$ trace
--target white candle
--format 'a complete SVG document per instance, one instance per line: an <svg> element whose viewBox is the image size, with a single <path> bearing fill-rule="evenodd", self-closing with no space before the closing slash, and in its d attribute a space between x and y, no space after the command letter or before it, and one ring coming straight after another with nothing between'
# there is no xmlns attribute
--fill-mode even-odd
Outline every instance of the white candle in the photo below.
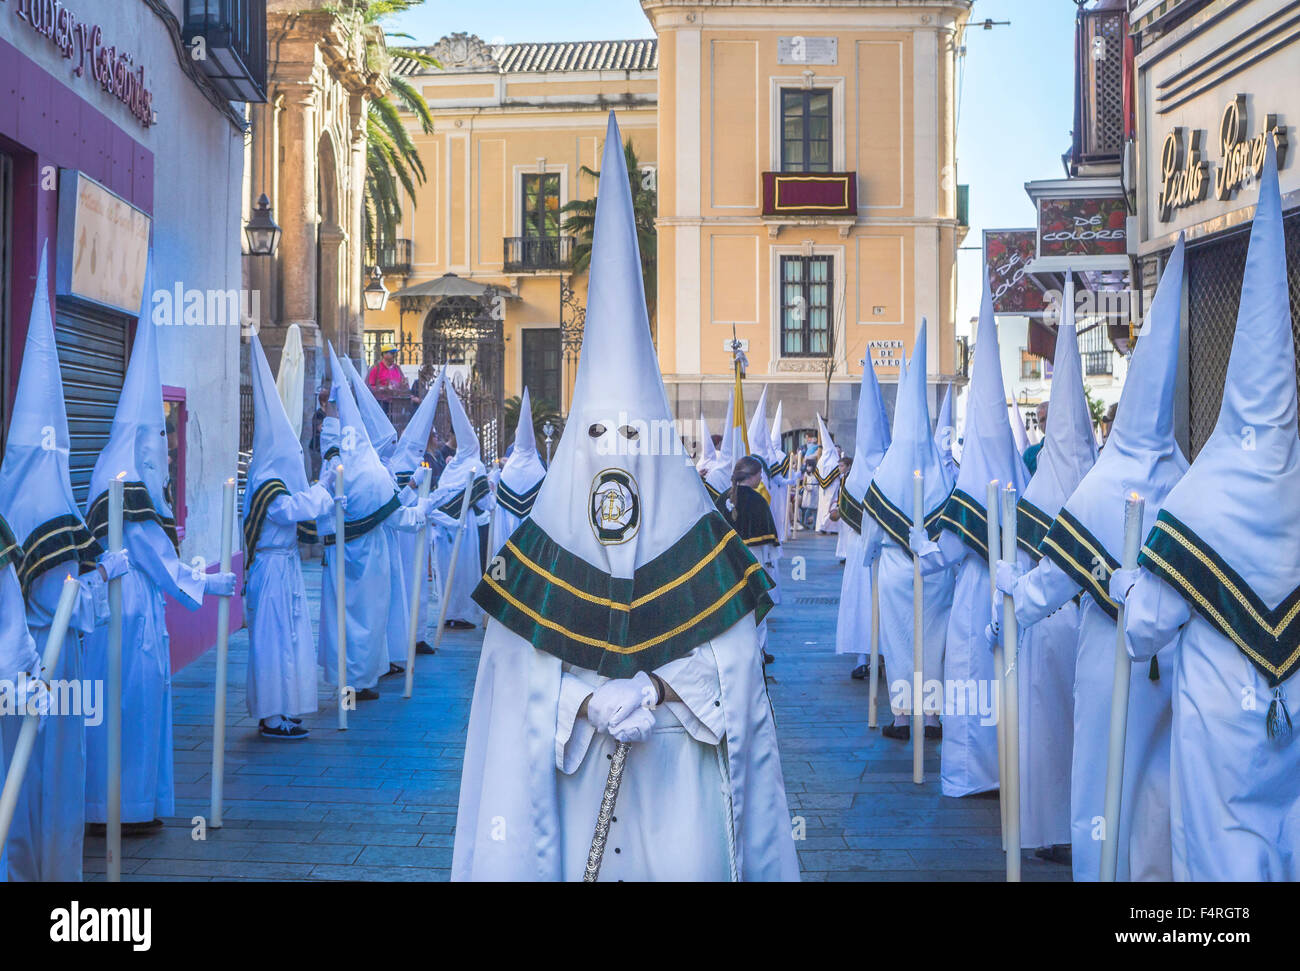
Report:
<svg viewBox="0 0 1300 971"><path fill-rule="evenodd" d="M1007 761L1001 673L1004 668L1003 642L1000 637L993 646L994 659L995 711L999 777L1000 830L1003 850L1007 849L1007 786L1006 775ZM996 563L1001 555L1002 538L999 526L1001 501L999 480L990 480L986 495L987 540L992 606L992 616L999 616L1002 611L1002 595L996 586Z"/></svg>
<svg viewBox="0 0 1300 971"><path fill-rule="evenodd" d="M914 555L913 600L913 660L914 664L912 702L911 737L913 756L913 782L921 785L924 781L924 753L923 718L922 710L924 669L923 606L923 581L919 557ZM915 470L913 482L913 527L921 530L924 524L923 491L923 477L920 470Z"/></svg>
<svg viewBox="0 0 1300 971"><path fill-rule="evenodd" d="M1004 596L1002 630L1005 667L1000 669L1002 678L1002 710L1005 718L1004 739L1006 754L1005 784L1006 790L1004 799L1006 820L1005 836L1007 882L1019 882L1021 878L1019 780L1020 776L1017 655L1018 630L1013 598ZM1014 486L1008 483L1002 493L1002 559L1012 563L1016 555L1017 505L1018 494Z"/></svg>
<svg viewBox="0 0 1300 971"><path fill-rule="evenodd" d="M211 787L211 811L208 825L212 828L222 828L224 769L224 761L230 597L221 596L217 608L217 648L214 711L213 750L213 763ZM220 572L227 573L231 572L232 544L236 490L236 479L232 477L224 483L223 496L220 557Z"/></svg>
<svg viewBox="0 0 1300 971"><path fill-rule="evenodd" d="M420 610L427 551L427 522L417 532L414 568L412 576L412 585L407 660L403 698L412 698ZM418 491L418 497L421 502L429 495L431 471L427 471ZM428 463L422 463L421 468L429 470Z"/></svg>
<svg viewBox="0 0 1300 971"><path fill-rule="evenodd" d="M335 569L337 648L336 656L338 691L338 730L348 729L348 719L346 703L347 693L346 655L347 651L346 623L347 617L346 605L345 542L345 506L339 501L345 497L344 468L340 463L337 468L335 484Z"/></svg>
<svg viewBox="0 0 1300 971"><path fill-rule="evenodd" d="M123 619L121 581L119 577L108 582L109 619L108 640L107 732L108 740L107 763L107 795L106 852L107 878L109 882L121 882L121 774L122 710L122 627ZM123 547L124 471L108 483L109 510L108 517L108 551L121 551Z"/></svg>

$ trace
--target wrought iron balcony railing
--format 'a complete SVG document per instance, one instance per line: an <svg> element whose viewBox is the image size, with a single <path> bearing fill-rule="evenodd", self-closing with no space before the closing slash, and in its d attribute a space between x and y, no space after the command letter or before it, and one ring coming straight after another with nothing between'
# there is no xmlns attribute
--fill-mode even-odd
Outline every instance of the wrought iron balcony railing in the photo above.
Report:
<svg viewBox="0 0 1300 971"><path fill-rule="evenodd" d="M261 103L266 101L267 69L267 27L266 0L184 0L183 42L190 52L196 50L195 39L201 39L203 56L193 59L226 98L233 101Z"/></svg>
<svg viewBox="0 0 1300 971"><path fill-rule="evenodd" d="M392 274L410 276L412 265L412 240L399 238L379 244L377 263L384 274Z"/></svg>
<svg viewBox="0 0 1300 971"><path fill-rule="evenodd" d="M504 238L504 268L506 272L525 272L568 269L572 265L574 237L569 236L525 236Z"/></svg>

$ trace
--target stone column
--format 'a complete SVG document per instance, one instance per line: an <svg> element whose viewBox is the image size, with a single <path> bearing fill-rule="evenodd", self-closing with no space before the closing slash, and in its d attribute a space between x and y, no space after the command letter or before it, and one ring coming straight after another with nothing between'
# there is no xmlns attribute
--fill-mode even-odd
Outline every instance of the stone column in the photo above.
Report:
<svg viewBox="0 0 1300 971"><path fill-rule="evenodd" d="M366 117L368 102L364 96L355 94L349 99L350 117L349 195L346 213L348 241L345 288L347 307L346 315L350 323L349 353L360 360L363 352L364 315L362 297L365 268L365 244L363 215L366 168Z"/></svg>

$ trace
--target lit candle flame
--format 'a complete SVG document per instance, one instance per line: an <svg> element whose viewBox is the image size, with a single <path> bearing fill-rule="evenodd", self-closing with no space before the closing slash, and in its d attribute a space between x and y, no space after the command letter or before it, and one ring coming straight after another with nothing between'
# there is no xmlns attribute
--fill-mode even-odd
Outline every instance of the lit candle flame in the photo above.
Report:
<svg viewBox="0 0 1300 971"><path fill-rule="evenodd" d="M236 478L232 476L227 479L226 482L227 485L232 485L236 482Z"/></svg>
<svg viewBox="0 0 1300 971"><path fill-rule="evenodd" d="M124 480L127 473L126 470L121 470L116 477L117 480Z"/></svg>

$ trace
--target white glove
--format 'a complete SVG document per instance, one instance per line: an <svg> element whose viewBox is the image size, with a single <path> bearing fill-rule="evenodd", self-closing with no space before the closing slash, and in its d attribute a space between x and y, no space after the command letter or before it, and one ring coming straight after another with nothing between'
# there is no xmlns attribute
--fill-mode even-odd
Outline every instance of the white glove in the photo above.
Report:
<svg viewBox="0 0 1300 971"><path fill-rule="evenodd" d="M912 527L909 530L909 547L916 556L921 557L935 553L939 550L938 544L930 540L924 528Z"/></svg>
<svg viewBox="0 0 1300 971"><path fill-rule="evenodd" d="M996 606L991 606L991 617L990 622L985 628L984 633L984 637L987 648L991 651L996 647L1000 640L1001 636L1001 610Z"/></svg>
<svg viewBox="0 0 1300 971"><path fill-rule="evenodd" d="M608 729L610 735L618 742L636 743L645 741L652 733L655 722L654 714L647 708L641 707L634 710L625 718Z"/></svg>
<svg viewBox="0 0 1300 971"><path fill-rule="evenodd" d="M1126 569L1120 568L1112 573L1109 583L1109 596L1117 605L1122 605L1126 602L1126 598L1132 588L1138 581L1142 572L1141 568Z"/></svg>
<svg viewBox="0 0 1300 971"><path fill-rule="evenodd" d="M402 507L399 511L399 528L407 530L417 530L425 525L427 517L418 505L413 507Z"/></svg>
<svg viewBox="0 0 1300 971"><path fill-rule="evenodd" d="M24 675L21 684L20 706L16 709L18 713L23 715L34 714L38 717L38 729L44 725L44 721L50 712L52 703L51 695L45 682L40 676Z"/></svg>
<svg viewBox="0 0 1300 971"><path fill-rule="evenodd" d="M219 572L210 574L204 574L204 594L227 597L234 596L236 579L234 572L224 573Z"/></svg>
<svg viewBox="0 0 1300 971"><path fill-rule="evenodd" d="M1012 595L1014 591L1014 585L1017 578L1022 575L1023 571L1017 564L999 559L996 564L995 585L998 590L1007 595Z"/></svg>
<svg viewBox="0 0 1300 971"><path fill-rule="evenodd" d="M411 475L409 484L412 489L417 491L429 477L431 470L428 466L422 463Z"/></svg>
<svg viewBox="0 0 1300 971"><path fill-rule="evenodd" d="M332 494L334 493L337 477L337 467L335 463L331 461L326 461L322 467L319 479L319 484Z"/></svg>
<svg viewBox="0 0 1300 971"><path fill-rule="evenodd" d="M597 688L588 702L587 719L598 732L606 732L626 718L638 708L648 708L654 704L658 694L653 682L643 670L630 679L610 679Z"/></svg>
<svg viewBox="0 0 1300 971"><path fill-rule="evenodd" d="M109 551L100 556L97 564L103 569L106 580L111 580L126 574L130 569L129 559L125 550Z"/></svg>

